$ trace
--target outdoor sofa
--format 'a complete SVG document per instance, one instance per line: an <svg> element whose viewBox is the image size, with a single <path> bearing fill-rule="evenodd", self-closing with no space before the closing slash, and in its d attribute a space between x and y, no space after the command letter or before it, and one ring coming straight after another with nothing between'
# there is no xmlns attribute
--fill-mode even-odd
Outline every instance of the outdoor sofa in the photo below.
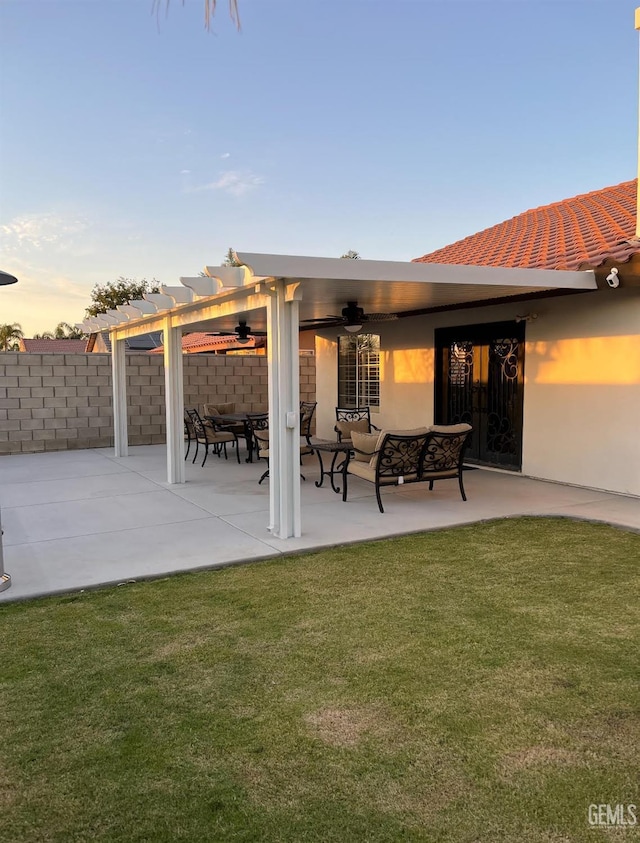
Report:
<svg viewBox="0 0 640 843"><path fill-rule="evenodd" d="M377 433L361 433L354 430L351 435L353 448L347 455L342 468L342 481L343 501L347 500L349 474L374 484L380 513L384 512L380 493L383 486L422 482L428 482L431 491L436 480L457 479L462 499L467 501L462 476L464 453L473 428L467 424L437 425L409 430L383 430Z"/></svg>

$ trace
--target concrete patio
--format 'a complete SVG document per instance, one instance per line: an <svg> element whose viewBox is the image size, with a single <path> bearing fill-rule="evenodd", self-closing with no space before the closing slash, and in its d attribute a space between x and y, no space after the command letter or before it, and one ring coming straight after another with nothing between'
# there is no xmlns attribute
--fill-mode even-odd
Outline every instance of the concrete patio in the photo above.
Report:
<svg viewBox="0 0 640 843"><path fill-rule="evenodd" d="M269 505L268 482L256 485L265 463L238 464L231 452L228 461L210 455L204 468L187 462L187 483L168 485L165 445L132 447L127 458L115 458L112 449L83 450L7 456L0 459L0 502L4 535L5 570L12 576L12 586L0 595L0 603L111 584L280 556L286 553L518 515L553 515L601 521L640 531L640 503L639 499L534 480L489 470L475 470L464 473L468 502L461 501L456 481L437 483L431 493L425 483L383 490L385 513L379 514L372 485L352 477L347 504L326 484L318 490L313 482L320 476L316 456L305 456L302 487L302 538L281 540L268 533Z"/></svg>

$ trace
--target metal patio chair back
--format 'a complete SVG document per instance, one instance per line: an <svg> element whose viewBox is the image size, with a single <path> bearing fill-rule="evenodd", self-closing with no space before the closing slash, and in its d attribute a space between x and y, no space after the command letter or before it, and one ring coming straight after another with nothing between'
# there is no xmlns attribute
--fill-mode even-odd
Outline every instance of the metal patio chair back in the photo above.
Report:
<svg viewBox="0 0 640 843"><path fill-rule="evenodd" d="M371 423L371 415L369 405L364 407L346 408L336 407L336 424L334 429L337 435L338 441L350 440L353 431L366 433L370 433L374 430L380 430L376 426Z"/></svg>

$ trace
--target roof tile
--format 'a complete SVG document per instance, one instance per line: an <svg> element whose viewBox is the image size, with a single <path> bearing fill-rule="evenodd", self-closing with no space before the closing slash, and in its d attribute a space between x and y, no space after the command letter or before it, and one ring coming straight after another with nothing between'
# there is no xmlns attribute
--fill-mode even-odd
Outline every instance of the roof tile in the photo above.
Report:
<svg viewBox="0 0 640 843"><path fill-rule="evenodd" d="M256 348L258 344L255 337L251 336L248 343L241 346L237 343L237 338L235 334L225 335L202 332L193 332L188 334L184 334L182 338L182 346L183 352L192 353L199 353L218 350L227 350L230 348ZM149 354L159 354L163 353L163 345L150 351Z"/></svg>
<svg viewBox="0 0 640 843"><path fill-rule="evenodd" d="M20 351L36 353L83 353L86 351L87 339L27 339L20 339Z"/></svg>
<svg viewBox="0 0 640 843"><path fill-rule="evenodd" d="M637 179L531 210L416 259L415 262L572 270L595 267L611 259L624 262L640 251L640 239L635 237L636 219L636 197Z"/></svg>

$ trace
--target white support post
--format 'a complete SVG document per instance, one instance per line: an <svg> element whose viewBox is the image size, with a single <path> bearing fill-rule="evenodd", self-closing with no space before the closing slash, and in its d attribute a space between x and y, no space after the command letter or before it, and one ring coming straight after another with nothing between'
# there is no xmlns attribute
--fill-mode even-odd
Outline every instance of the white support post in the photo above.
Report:
<svg viewBox="0 0 640 843"><path fill-rule="evenodd" d="M295 537L301 537L301 493L300 440L300 374L299 351L299 302L297 298L287 298L285 305L285 323L287 352L285 358L289 368L287 373L288 393L289 406L295 420L295 427L286 429L291 499L290 504L289 535ZM288 288L287 295L291 292Z"/></svg>
<svg viewBox="0 0 640 843"><path fill-rule="evenodd" d="M299 416L298 285L285 286L284 281L278 281L274 287L268 307L269 414L270 522L269 529L280 538L299 537L301 533L300 494L300 420Z"/></svg>
<svg viewBox="0 0 640 843"><path fill-rule="evenodd" d="M165 388L166 425L167 471L167 480L169 484L179 484L185 482L184 444L184 405L183 382L182 327L173 327L170 314L164 321L163 337L164 353Z"/></svg>
<svg viewBox="0 0 640 843"><path fill-rule="evenodd" d="M280 416L280 373L279 364L280 322L278 318L279 298L276 290L271 290L267 308L267 342L268 376L269 434L269 490L270 510L268 530L279 537L280 517L280 496L279 492L280 478L280 460L279 456L280 442L278 431L278 420Z"/></svg>
<svg viewBox="0 0 640 843"><path fill-rule="evenodd" d="M128 423L126 380L126 352L124 339L111 339L112 370L113 408L114 439L115 457L128 457Z"/></svg>

